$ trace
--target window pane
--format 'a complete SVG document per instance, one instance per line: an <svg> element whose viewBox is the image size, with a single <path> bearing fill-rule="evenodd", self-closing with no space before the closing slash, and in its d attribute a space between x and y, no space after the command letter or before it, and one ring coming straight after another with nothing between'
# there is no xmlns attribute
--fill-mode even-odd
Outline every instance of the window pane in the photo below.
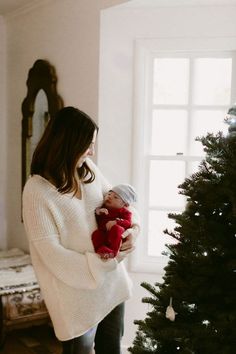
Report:
<svg viewBox="0 0 236 354"><path fill-rule="evenodd" d="M228 125L224 122L225 110L197 110L193 112L192 127L190 139L191 139L190 144L190 154L195 155L204 155L202 144L200 142L196 142L195 140L197 136L201 137L206 135L208 133L216 133L222 130L226 135L228 131Z"/></svg>
<svg viewBox="0 0 236 354"><path fill-rule="evenodd" d="M188 94L189 72L189 59L185 58L154 58L154 66L153 99L154 104L186 104L188 100Z"/></svg>
<svg viewBox="0 0 236 354"><path fill-rule="evenodd" d="M150 188L149 192L150 204L151 206L174 207L182 207L185 202L184 196L179 195L178 192L179 192L178 185L184 181L185 175L185 163L182 161L151 161L150 168Z"/></svg>
<svg viewBox="0 0 236 354"><path fill-rule="evenodd" d="M228 58L200 58L194 60L194 78L193 97L193 101L195 104L210 105L226 105L230 104L231 77L232 67L232 59Z"/></svg>
<svg viewBox="0 0 236 354"><path fill-rule="evenodd" d="M148 255L151 256L160 256L163 251L166 250L165 244L171 244L176 243L176 240L171 237L168 235L164 234L163 230L168 229L169 231L173 231L175 225L174 221L168 218L168 213L171 211L165 212L167 211L150 211L149 215L149 219L148 242Z"/></svg>
<svg viewBox="0 0 236 354"><path fill-rule="evenodd" d="M183 110L154 110L153 113L152 127L151 148L151 153L159 155L175 155L179 153L185 154L186 150L187 130L187 111Z"/></svg>

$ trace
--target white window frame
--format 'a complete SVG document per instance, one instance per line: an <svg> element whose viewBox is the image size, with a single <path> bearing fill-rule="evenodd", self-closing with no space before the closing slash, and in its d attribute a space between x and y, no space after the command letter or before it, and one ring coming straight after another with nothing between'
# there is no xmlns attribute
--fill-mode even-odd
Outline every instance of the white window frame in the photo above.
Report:
<svg viewBox="0 0 236 354"><path fill-rule="evenodd" d="M147 117L151 115L150 108L154 105L148 100L153 97L150 92L151 88L150 82L152 82L152 67L153 57L160 56L166 57L167 53L175 51L180 53L183 52L201 52L207 56L207 52L232 52L236 52L236 37L227 38L221 37L219 38L170 38L148 39L139 39L135 41L134 56L134 80L133 123L133 157L132 180L137 189L139 198L137 207L141 216L141 232L136 245L136 250L132 254L130 260L130 270L136 272L144 272L161 274L165 273L163 269L168 261L168 257L164 256L148 256L147 249L147 236L144 234L147 227L144 220L148 220L147 213L149 187L148 184L148 175L144 173L148 169L147 158L144 156L149 154L149 143L145 138L151 135L146 132L149 128ZM232 86L231 97L231 104L233 104L236 98L236 85ZM236 72L234 65L232 73L232 82L236 82ZM188 158L183 155L183 159Z"/></svg>

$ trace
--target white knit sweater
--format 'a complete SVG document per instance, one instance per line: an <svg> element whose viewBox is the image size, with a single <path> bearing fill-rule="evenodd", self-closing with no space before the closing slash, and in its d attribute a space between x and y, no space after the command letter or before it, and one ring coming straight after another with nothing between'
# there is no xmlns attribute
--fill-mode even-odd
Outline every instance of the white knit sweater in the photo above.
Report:
<svg viewBox="0 0 236 354"><path fill-rule="evenodd" d="M29 178L25 186L23 194L23 219L30 246L30 251L35 272L57 336L59 340L67 340L81 335L99 322L116 306L130 297L131 293L131 283L122 261L118 263L115 258L103 262L94 251L91 236L92 232L96 229L95 208L101 205L104 194L110 187L92 161L88 159L88 162L95 173L95 181L90 184L83 184L81 188L82 192L82 200L78 199L71 194L61 194L50 182L38 175Z"/></svg>

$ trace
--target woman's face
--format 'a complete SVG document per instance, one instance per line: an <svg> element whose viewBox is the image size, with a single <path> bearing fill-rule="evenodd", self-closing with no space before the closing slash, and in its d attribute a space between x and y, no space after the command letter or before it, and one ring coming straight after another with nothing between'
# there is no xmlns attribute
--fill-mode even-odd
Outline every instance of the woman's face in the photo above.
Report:
<svg viewBox="0 0 236 354"><path fill-rule="evenodd" d="M89 156L93 156L95 151L95 144L97 135L97 131L95 129L92 141L88 149L82 154L78 160L77 164L76 165L77 168L80 168L83 164L84 163L86 158Z"/></svg>

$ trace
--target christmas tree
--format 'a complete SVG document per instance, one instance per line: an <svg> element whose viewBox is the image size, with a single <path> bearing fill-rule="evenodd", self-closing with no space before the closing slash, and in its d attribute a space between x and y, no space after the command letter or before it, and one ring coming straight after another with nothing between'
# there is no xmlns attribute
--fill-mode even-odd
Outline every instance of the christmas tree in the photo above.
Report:
<svg viewBox="0 0 236 354"><path fill-rule="evenodd" d="M152 285L145 282L141 284L151 295L141 300L150 305L151 309L144 320L135 320L138 328L133 344L129 352L135 354L148 354L152 353L165 354L236 354L236 105L228 111L229 134L225 136L220 132L215 135L208 133L205 137L197 139L203 143L206 156L201 163L197 172L185 180L180 187L179 192L187 197L186 209L180 214L170 214L169 217L175 221L175 229L164 231L178 241L174 244L168 245L166 253L169 257L162 283Z"/></svg>

